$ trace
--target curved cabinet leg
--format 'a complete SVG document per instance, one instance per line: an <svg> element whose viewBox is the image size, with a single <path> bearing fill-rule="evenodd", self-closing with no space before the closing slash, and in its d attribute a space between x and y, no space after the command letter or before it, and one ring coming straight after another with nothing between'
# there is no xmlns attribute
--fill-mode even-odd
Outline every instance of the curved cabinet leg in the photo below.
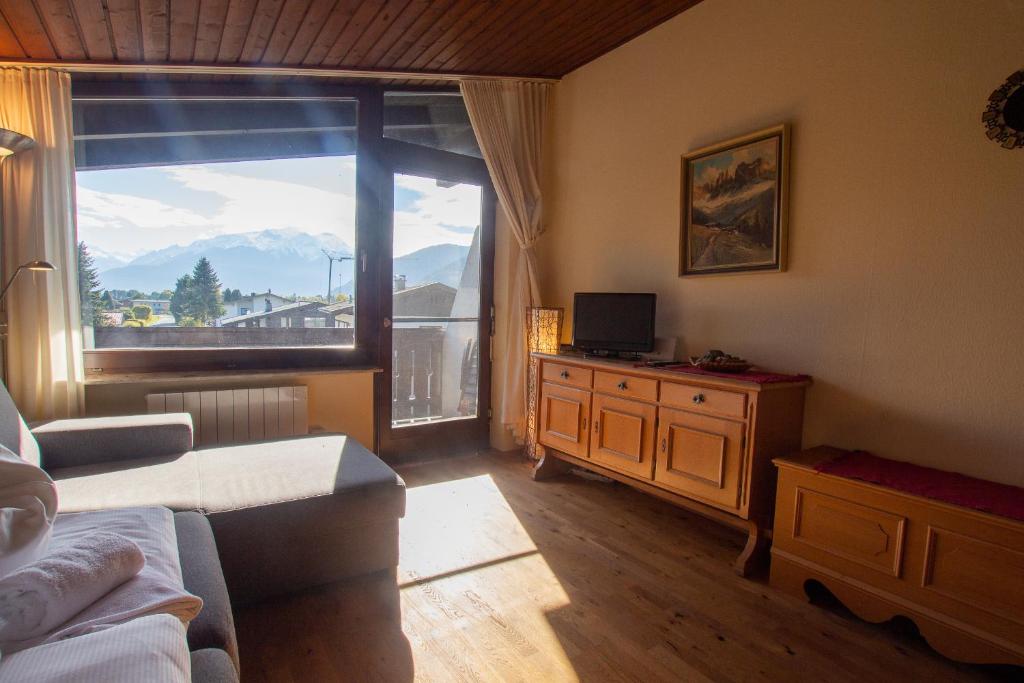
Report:
<svg viewBox="0 0 1024 683"><path fill-rule="evenodd" d="M568 472L572 466L552 455L549 450L537 444L536 451L540 458L534 467L532 476L534 480L539 481L552 478Z"/></svg>
<svg viewBox="0 0 1024 683"><path fill-rule="evenodd" d="M735 571L742 577L747 577L756 571L767 566L769 542L763 525L755 520L748 520L748 537L746 545L734 564Z"/></svg>

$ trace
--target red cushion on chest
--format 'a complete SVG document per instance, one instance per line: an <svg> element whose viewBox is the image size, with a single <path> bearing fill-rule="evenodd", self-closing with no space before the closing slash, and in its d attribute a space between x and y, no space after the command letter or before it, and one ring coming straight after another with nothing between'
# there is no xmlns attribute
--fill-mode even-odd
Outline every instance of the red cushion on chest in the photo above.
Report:
<svg viewBox="0 0 1024 683"><path fill-rule="evenodd" d="M820 464L815 469L822 473L864 481L900 491L1017 520L1024 521L1024 488L987 481L960 474L878 457L865 452L853 452Z"/></svg>

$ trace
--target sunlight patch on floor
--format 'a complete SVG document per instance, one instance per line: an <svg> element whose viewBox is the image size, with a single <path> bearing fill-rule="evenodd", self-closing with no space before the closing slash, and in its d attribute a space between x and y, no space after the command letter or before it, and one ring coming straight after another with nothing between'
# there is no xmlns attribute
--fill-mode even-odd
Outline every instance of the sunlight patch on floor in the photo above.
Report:
<svg viewBox="0 0 1024 683"><path fill-rule="evenodd" d="M400 543L399 584L421 579L536 551L535 545L489 475L473 477L443 482L407 489L407 515L401 520Z"/></svg>
<svg viewBox="0 0 1024 683"><path fill-rule="evenodd" d="M402 520L399 578L403 630L410 641L416 680L485 680L574 681L579 680L558 636L552 628L546 614L569 605L569 597L489 474L408 489L407 516Z"/></svg>

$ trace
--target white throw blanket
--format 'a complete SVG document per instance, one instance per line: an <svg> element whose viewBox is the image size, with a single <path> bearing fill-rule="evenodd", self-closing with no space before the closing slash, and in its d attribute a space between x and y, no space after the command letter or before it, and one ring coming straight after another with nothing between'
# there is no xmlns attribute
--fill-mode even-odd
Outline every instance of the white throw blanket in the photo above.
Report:
<svg viewBox="0 0 1024 683"><path fill-rule="evenodd" d="M191 680L190 657L186 642L185 627L179 620L169 615L151 615L80 637L43 645L0 659L0 683L20 683L28 681L36 683L185 683Z"/></svg>
<svg viewBox="0 0 1024 683"><path fill-rule="evenodd" d="M171 614L185 624L199 614L203 600L184 590L172 513L166 508L150 507L58 515L54 525L50 552L57 553L72 546L84 537L101 531L115 533L128 538L140 548L145 557L145 565L137 574L79 612L56 629L45 635L5 644L3 656L31 647L93 632L143 616L155 614Z"/></svg>
<svg viewBox="0 0 1024 683"><path fill-rule="evenodd" d="M47 548L57 510L57 493L53 482L43 470L23 460L6 448L0 446L0 577L5 576L42 556Z"/></svg>
<svg viewBox="0 0 1024 683"><path fill-rule="evenodd" d="M70 544L0 579L0 650L6 649L7 643L41 637L62 625L78 613L139 573L145 565L145 559L138 545L121 535L108 532L98 532L83 536Z"/></svg>

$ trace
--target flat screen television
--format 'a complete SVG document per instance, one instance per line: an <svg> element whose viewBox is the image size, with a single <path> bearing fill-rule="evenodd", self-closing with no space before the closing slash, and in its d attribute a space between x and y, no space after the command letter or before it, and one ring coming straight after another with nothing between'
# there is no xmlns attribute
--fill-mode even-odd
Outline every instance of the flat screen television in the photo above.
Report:
<svg viewBox="0 0 1024 683"><path fill-rule="evenodd" d="M573 348L582 351L600 353L637 353L653 351L654 347L656 295L652 293L576 293L574 299L573 322Z"/></svg>

